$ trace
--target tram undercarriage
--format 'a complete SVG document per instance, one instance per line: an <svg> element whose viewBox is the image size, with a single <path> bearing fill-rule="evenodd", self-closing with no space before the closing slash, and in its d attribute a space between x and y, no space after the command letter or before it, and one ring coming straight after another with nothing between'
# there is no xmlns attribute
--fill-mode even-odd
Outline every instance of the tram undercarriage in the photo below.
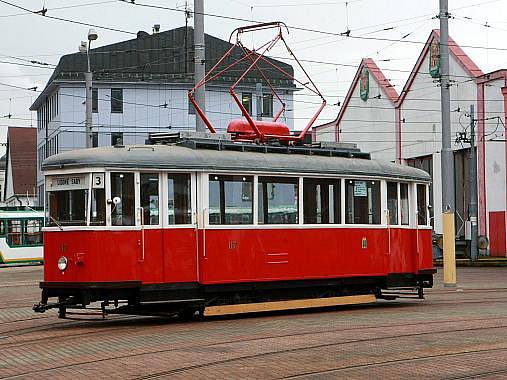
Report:
<svg viewBox="0 0 507 380"><path fill-rule="evenodd" d="M178 314L182 317L192 315L198 310L202 315L205 309L213 306L265 303L272 303L281 301L304 300L371 295L378 299L393 300L397 298L424 298L423 288L432 288L434 270L422 271L416 275L410 273L404 274L390 274L384 277L363 277L328 279L245 283L207 285L201 285L197 283L151 284L145 286L138 281L131 281L120 283L41 283L42 293L41 302L33 307L34 311L41 313L54 308L59 309L59 318L66 318L67 309L88 309L92 303L100 302L100 309L103 314L160 315L168 316ZM50 298L57 298L59 302L49 302ZM309 303L309 308L314 304Z"/></svg>

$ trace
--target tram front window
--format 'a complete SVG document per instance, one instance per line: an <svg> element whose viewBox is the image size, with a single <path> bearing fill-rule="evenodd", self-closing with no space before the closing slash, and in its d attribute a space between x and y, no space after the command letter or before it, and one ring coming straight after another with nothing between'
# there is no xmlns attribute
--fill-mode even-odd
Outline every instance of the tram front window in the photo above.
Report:
<svg viewBox="0 0 507 380"><path fill-rule="evenodd" d="M143 222L146 225L155 225L159 224L159 182L158 173L140 173L140 195L141 199L140 203L144 213Z"/></svg>
<svg viewBox="0 0 507 380"><path fill-rule="evenodd" d="M111 213L112 221L112 225L117 225L128 226L135 225L135 205L134 198L135 200L134 187L134 173L127 173L111 172L111 196L113 200ZM113 202L116 199L120 198L118 203Z"/></svg>
<svg viewBox="0 0 507 380"><path fill-rule="evenodd" d="M88 194L88 190L84 189L79 190L68 190L52 191L48 192L48 200L49 220L47 220L47 225L51 226L58 225L86 225L86 215Z"/></svg>

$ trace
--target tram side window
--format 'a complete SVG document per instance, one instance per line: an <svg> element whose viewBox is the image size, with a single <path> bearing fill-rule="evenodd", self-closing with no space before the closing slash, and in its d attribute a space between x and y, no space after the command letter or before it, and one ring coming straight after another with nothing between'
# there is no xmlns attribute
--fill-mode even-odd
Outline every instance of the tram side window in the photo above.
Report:
<svg viewBox="0 0 507 380"><path fill-rule="evenodd" d="M127 173L111 172L111 196L113 200L117 197L121 200L116 204L112 203L112 209L111 213L112 219L112 225L117 225L128 226L135 225L135 205L134 198L135 200L134 187L134 173Z"/></svg>
<svg viewBox="0 0 507 380"><path fill-rule="evenodd" d="M5 235L5 220L0 220L0 235L3 236Z"/></svg>
<svg viewBox="0 0 507 380"><path fill-rule="evenodd" d="M304 178L303 182L304 224L337 224L341 223L341 181L338 179L329 180L323 179L316 179Z"/></svg>
<svg viewBox="0 0 507 380"><path fill-rule="evenodd" d="M389 221L388 219L388 224L393 225L398 225L398 184L395 182L387 182L387 201L388 215Z"/></svg>
<svg viewBox="0 0 507 380"><path fill-rule="evenodd" d="M168 221L169 225L186 224L192 224L191 213L192 208L191 203L191 180L189 174L168 174Z"/></svg>
<svg viewBox="0 0 507 380"><path fill-rule="evenodd" d="M427 225L427 211L426 190L426 185L421 184L417 184L417 207L418 225Z"/></svg>
<svg viewBox="0 0 507 380"><path fill-rule="evenodd" d="M409 201L409 193L408 188L409 188L407 183L400 183L400 204L401 224L404 225L409 225L409 214L410 210Z"/></svg>
<svg viewBox="0 0 507 380"><path fill-rule="evenodd" d="M42 236L42 220L38 219L25 220L24 231L24 245L41 245L43 241Z"/></svg>
<svg viewBox="0 0 507 380"><path fill-rule="evenodd" d="M380 181L362 180L346 180L346 224L380 224L381 219Z"/></svg>
<svg viewBox="0 0 507 380"><path fill-rule="evenodd" d="M143 222L146 225L159 225L159 178L158 173L140 173L140 204L143 209L143 215L144 213Z"/></svg>
<svg viewBox="0 0 507 380"><path fill-rule="evenodd" d="M259 224L298 224L298 178L291 178L259 177L258 190L259 195L258 204L258 216Z"/></svg>
<svg viewBox="0 0 507 380"><path fill-rule="evenodd" d="M249 176L227 176L209 175L209 223L213 225L230 225L253 224L253 201L251 196L253 184L253 177Z"/></svg>
<svg viewBox="0 0 507 380"><path fill-rule="evenodd" d="M47 220L48 225L86 225L86 216L88 192L85 188L80 190L67 190L53 191L49 192L48 199L49 204L48 207L50 217L48 221Z"/></svg>
<svg viewBox="0 0 507 380"><path fill-rule="evenodd" d="M8 220L7 223L7 240L9 245L12 246L17 246L22 245L22 221L20 220Z"/></svg>

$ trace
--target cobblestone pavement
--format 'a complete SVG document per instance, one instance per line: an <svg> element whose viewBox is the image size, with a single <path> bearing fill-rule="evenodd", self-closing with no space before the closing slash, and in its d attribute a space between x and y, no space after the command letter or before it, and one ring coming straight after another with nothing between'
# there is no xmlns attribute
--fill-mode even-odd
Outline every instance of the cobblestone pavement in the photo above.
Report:
<svg viewBox="0 0 507 380"><path fill-rule="evenodd" d="M465 379L469 378L496 379L507 378L507 268L458 268L458 289L442 288L440 270L433 290L428 290L426 300L382 301L374 305L336 308L323 310L275 313L253 316L210 318L203 321L181 322L173 318L114 316L102 320L97 316L87 316L85 320L58 320L54 310L39 315L32 312L31 307L39 298L38 282L42 275L42 267L0 268L0 378L15 379L49 378L54 379L165 379L275 379L284 378L325 379L406 378Z"/></svg>

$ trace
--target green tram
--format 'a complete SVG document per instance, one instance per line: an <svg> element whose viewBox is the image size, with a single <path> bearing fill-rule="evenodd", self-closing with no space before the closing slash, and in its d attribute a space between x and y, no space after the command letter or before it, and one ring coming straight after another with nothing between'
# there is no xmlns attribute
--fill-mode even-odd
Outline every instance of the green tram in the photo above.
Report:
<svg viewBox="0 0 507 380"><path fill-rule="evenodd" d="M43 239L44 213L43 208L19 207L0 207L0 264L39 263L43 263Z"/></svg>

